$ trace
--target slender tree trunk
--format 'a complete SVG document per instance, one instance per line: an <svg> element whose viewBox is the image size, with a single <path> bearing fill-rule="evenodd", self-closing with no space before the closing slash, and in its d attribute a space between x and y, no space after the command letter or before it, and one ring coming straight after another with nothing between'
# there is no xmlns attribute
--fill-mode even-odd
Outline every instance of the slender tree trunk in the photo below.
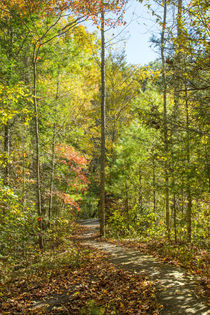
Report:
<svg viewBox="0 0 210 315"><path fill-rule="evenodd" d="M161 40L161 50L162 70L163 90L163 105L164 109L163 113L164 133L164 142L166 158L165 165L165 209L166 225L168 238L170 238L170 221L169 202L169 167L168 162L169 154L168 156L169 151L168 140L168 131L167 110L167 90L165 63L165 58L164 54L165 46L165 30L166 26L167 8L167 1L165 0L163 2L164 6L163 19L162 27Z"/></svg>
<svg viewBox="0 0 210 315"><path fill-rule="evenodd" d="M173 193L173 211L174 227L174 239L176 244L177 242L177 218L176 209L177 211L176 206L176 195L177 194Z"/></svg>
<svg viewBox="0 0 210 315"><path fill-rule="evenodd" d="M156 200L156 186L155 188L156 183L156 179L155 166L155 158L153 154L152 158L152 162L153 176L152 183L153 181L153 210L155 214L157 209Z"/></svg>
<svg viewBox="0 0 210 315"><path fill-rule="evenodd" d="M39 132L39 122L38 113L37 92L37 65L36 56L34 52L33 61L33 95L34 115L34 121L35 127L34 125L35 137L35 145L36 143L35 152L36 156L35 161L36 159L36 179L37 185L36 189L37 197L37 209L39 228L40 229L39 236L39 245L40 249L43 249L43 239L42 232L43 228L42 223L42 215L41 194L41 189L40 168L40 153Z"/></svg>
<svg viewBox="0 0 210 315"><path fill-rule="evenodd" d="M10 167L9 161L10 157L10 142L11 136L10 131L11 125L9 120L8 120L4 128L4 156L5 154L4 161L5 165L4 174L4 185L8 186L9 185ZM11 22L10 24L10 19L7 19L8 25L8 34L7 34L10 41L10 47L8 53L8 60L10 60L14 57L12 56L13 40L13 30ZM8 75L7 84L10 85L10 81L12 76L12 69L10 65L9 67L9 71Z"/></svg>
<svg viewBox="0 0 210 315"><path fill-rule="evenodd" d="M127 179L125 182L125 208L128 215L129 207L129 197L128 190Z"/></svg>
<svg viewBox="0 0 210 315"><path fill-rule="evenodd" d="M192 200L191 193L190 174L190 143L189 124L189 113L188 102L187 87L185 82L185 101L186 119L186 123L187 141L186 147L187 159L187 209L186 213L187 229L187 236L188 242L191 242L191 230L192 212Z"/></svg>
<svg viewBox="0 0 210 315"><path fill-rule="evenodd" d="M179 104L180 94L179 90L181 89L182 81L181 83L182 78L181 71L181 53L180 51L182 46L181 37L181 33L182 25L181 27L182 7L182 0L178 0L178 5L176 18L177 24L177 45L175 48L177 52L175 55L174 60L174 129L176 132L177 124L177 119L179 115Z"/></svg>
<svg viewBox="0 0 210 315"><path fill-rule="evenodd" d="M105 236L105 34L104 30L105 26L104 17L104 11L103 4L102 2L101 19L101 157L100 164L101 162L100 178L100 234L101 236Z"/></svg>
<svg viewBox="0 0 210 315"><path fill-rule="evenodd" d="M53 129L53 133L52 150L51 168L50 189L50 193L49 204L48 216L49 222L50 225L51 215L52 217L53 200L53 196L54 182L55 162L55 147L56 129L56 123L54 123ZM58 100L59 96L59 80L58 78L57 84L56 101Z"/></svg>
<svg viewBox="0 0 210 315"><path fill-rule="evenodd" d="M23 155L22 154L23 163L22 168L23 166L22 181L23 179L22 194L22 208L24 212L25 206L25 140L23 135L22 139Z"/></svg>
<svg viewBox="0 0 210 315"><path fill-rule="evenodd" d="M181 194L182 198L181 196L182 200L181 198L182 202L181 208L182 216L182 220L184 220L184 183L182 178L182 196Z"/></svg>
<svg viewBox="0 0 210 315"><path fill-rule="evenodd" d="M209 158L208 145L206 144L204 144L204 148L205 162L205 167L207 176L208 184L208 190L210 193L210 171Z"/></svg>
<svg viewBox="0 0 210 315"><path fill-rule="evenodd" d="M9 174L10 168L9 164L10 152L10 125L8 121L6 125L5 124L4 135L4 165L5 163L4 173L3 182L5 186L8 186L9 184ZM5 215L9 206L7 202L4 202L3 205L3 215Z"/></svg>
<svg viewBox="0 0 210 315"><path fill-rule="evenodd" d="M175 54L174 61L174 102L173 123L172 131L173 147L175 151L175 147L174 145L177 140L178 136L177 124L179 115L180 91L182 85L181 78L181 53L180 51L182 43L181 42L181 28L182 6L182 0L178 0L178 5L176 18L177 24L177 45L176 50L179 52ZM174 190L173 195L173 212L174 230L174 234L175 242L177 242L177 219L176 198L176 194ZM172 182L173 189L175 189L175 166L174 166L176 158L175 152L172 152L172 174L173 172L172 179L173 177Z"/></svg>
<svg viewBox="0 0 210 315"><path fill-rule="evenodd" d="M143 204L142 193L142 175L140 165L139 167L139 203L141 210L143 208Z"/></svg>
<svg viewBox="0 0 210 315"><path fill-rule="evenodd" d="M5 131L4 140L4 147L5 163L4 180L4 185L9 185L9 175L10 169L9 165L10 151L10 124L8 121L6 125L5 124L5 128L4 133Z"/></svg>
<svg viewBox="0 0 210 315"><path fill-rule="evenodd" d="M51 217L52 217L53 199L54 180L55 166L55 139L56 129L56 125L54 122L53 135L52 150L51 167L50 185L50 189L49 204L48 214L49 224L50 226Z"/></svg>

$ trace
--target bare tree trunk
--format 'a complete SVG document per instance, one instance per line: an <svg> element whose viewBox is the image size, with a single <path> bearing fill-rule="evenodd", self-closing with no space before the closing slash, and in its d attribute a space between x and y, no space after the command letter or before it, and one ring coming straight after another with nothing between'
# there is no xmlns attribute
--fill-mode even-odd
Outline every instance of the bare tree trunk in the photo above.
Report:
<svg viewBox="0 0 210 315"><path fill-rule="evenodd" d="M125 182L125 208L128 215L129 209L129 199L128 190L127 179Z"/></svg>
<svg viewBox="0 0 210 315"><path fill-rule="evenodd" d="M49 205L48 213L49 225L50 225L51 218L52 214L53 202L53 196L54 182L55 164L55 139L56 129L56 125L54 122L53 134L52 151L51 168L50 188Z"/></svg>
<svg viewBox="0 0 210 315"><path fill-rule="evenodd" d="M36 61L37 56L34 47L33 66L33 99L34 111L35 137L36 149L35 147L36 161L36 179L37 185L36 189L37 195L37 213L39 218L38 221L40 231L39 234L39 245L40 249L43 249L43 239L42 232L43 228L42 223L42 216L41 195L41 190L40 169L40 153L39 132L39 122L38 113L37 92L37 59Z"/></svg>
<svg viewBox="0 0 210 315"><path fill-rule="evenodd" d="M169 154L168 156L169 151L168 142L168 131L167 110L167 88L165 71L165 58L164 54L165 44L165 30L166 26L167 8L167 1L165 0L163 2L164 6L163 19L162 27L161 40L161 50L162 70L163 90L163 105L164 109L163 113L164 133L164 142L166 158L165 165L165 207L166 225L168 238L170 238L170 221L169 202L169 169L168 162Z"/></svg>
<svg viewBox="0 0 210 315"><path fill-rule="evenodd" d="M22 194L22 208L24 212L25 206L25 141L24 136L22 136L23 156L22 154L23 163L22 168L23 166L22 181L23 179Z"/></svg>
<svg viewBox="0 0 210 315"><path fill-rule="evenodd" d="M156 184L156 180L155 165L155 157L153 154L152 159L152 163L153 175L152 173L153 179L152 178L153 188L153 210L155 214L157 209L156 200L156 190L155 186Z"/></svg>
<svg viewBox="0 0 210 315"><path fill-rule="evenodd" d="M139 167L139 204L142 211L143 207L143 203L142 192L142 175L140 165Z"/></svg>
<svg viewBox="0 0 210 315"><path fill-rule="evenodd" d="M182 220L184 220L184 183L182 178L182 193L181 197L182 203L181 208L182 216Z"/></svg>
<svg viewBox="0 0 210 315"><path fill-rule="evenodd" d="M8 186L9 184L9 173L10 169L9 165L10 151L10 125L8 121L4 128L4 164L5 165L4 172L3 182L5 186ZM3 209L3 215L5 215L9 206L7 202L4 202Z"/></svg>
<svg viewBox="0 0 210 315"><path fill-rule="evenodd" d="M173 121L172 136L174 140L175 142L176 140L178 135L177 126L177 122L179 115L179 110L180 96L179 91L181 88L182 83L181 80L181 54L180 50L181 46L181 28L182 6L182 0L178 0L178 6L176 18L177 24L177 41L178 39L176 50L179 52L175 55L174 62L175 69L174 72L174 106ZM176 198L176 194L177 193L173 192L173 212L174 230L174 234L175 242L177 242L177 217ZM174 165L175 159L176 158L172 152L172 174L173 172L172 179L173 177L172 182L173 189L175 189L175 169Z"/></svg>
<svg viewBox="0 0 210 315"><path fill-rule="evenodd" d="M187 234L188 242L191 242L191 229L192 211L192 200L191 193L190 174L190 144L189 125L189 116L188 99L186 81L185 84L185 101L186 119L186 123L187 141L186 151L187 155L187 209L186 214L187 230Z"/></svg>
<svg viewBox="0 0 210 315"><path fill-rule="evenodd" d="M4 128L4 162L5 166L4 173L4 185L8 186L9 185L10 167L9 161L10 157L10 142L11 136L10 131L11 125L9 120L8 120ZM7 57L10 61L13 57L12 55L13 41L13 29L9 19L7 19L8 25L8 30L7 35L9 39L10 43L9 49ZM12 75L12 69L10 65L9 68L9 72L7 82L8 86L10 84L10 80Z"/></svg>
<svg viewBox="0 0 210 315"><path fill-rule="evenodd" d="M101 157L100 164L101 162L100 178L100 234L101 236L105 236L105 34L104 30L105 26L104 17L104 11L103 4L102 2L101 19Z"/></svg>
<svg viewBox="0 0 210 315"><path fill-rule="evenodd" d="M205 162L205 167L207 176L208 184L208 190L210 193L210 171L209 158L208 145L206 144L204 144L204 148Z"/></svg>
<svg viewBox="0 0 210 315"><path fill-rule="evenodd" d="M177 46L174 48L179 52L175 53L174 62L174 120L175 132L176 130L176 125L177 127L176 121L179 114L179 100L180 96L179 94L179 90L181 90L181 82L182 78L181 73L181 52L180 52L182 44L181 41L181 26L182 8L182 0L178 0L178 6L176 18L177 24Z"/></svg>
<svg viewBox="0 0 210 315"><path fill-rule="evenodd" d="M9 174L10 170L9 166L10 150L10 124L8 121L6 125L5 125L4 146L5 164L4 181L4 185L9 185Z"/></svg>
<svg viewBox="0 0 210 315"><path fill-rule="evenodd" d="M49 208L48 213L49 225L50 223L51 218L52 214L53 202L53 197L54 181L55 163L55 147L56 129L56 123L54 123L53 132L52 150L51 168L50 188ZM59 80L58 78L57 85L56 100L57 101L59 97Z"/></svg>
<svg viewBox="0 0 210 315"><path fill-rule="evenodd" d="M174 227L174 239L176 244L177 242L177 218L176 209L177 211L176 206L176 195L177 194L173 193L173 211Z"/></svg>

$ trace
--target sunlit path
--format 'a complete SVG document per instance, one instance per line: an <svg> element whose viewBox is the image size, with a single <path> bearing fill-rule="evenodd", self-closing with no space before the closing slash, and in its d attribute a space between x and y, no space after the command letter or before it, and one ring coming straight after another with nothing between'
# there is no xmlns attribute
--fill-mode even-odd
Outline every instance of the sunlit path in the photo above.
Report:
<svg viewBox="0 0 210 315"><path fill-rule="evenodd" d="M99 225L96 220L87 220L80 223L87 228L82 237L84 238L84 245L92 246L98 249L102 250L111 254L110 259L111 262L133 272L146 274L151 280L156 281L158 302L163 305L163 309L160 314L169 315L179 315L188 314L207 315L209 308L201 301L197 297L194 292L195 285L196 285L194 277L187 278L182 268L179 268L166 263L162 263L152 256L143 254L139 251L126 249L125 248L104 242L99 242L91 239L91 235L97 232Z"/></svg>

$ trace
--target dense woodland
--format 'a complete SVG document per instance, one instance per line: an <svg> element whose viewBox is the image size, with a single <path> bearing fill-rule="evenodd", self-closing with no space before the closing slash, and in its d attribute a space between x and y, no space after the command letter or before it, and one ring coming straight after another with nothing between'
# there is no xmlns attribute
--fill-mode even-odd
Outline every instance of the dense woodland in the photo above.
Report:
<svg viewBox="0 0 210 315"><path fill-rule="evenodd" d="M208 2L204 0L183 1L146 1L145 5L155 17L160 30L159 37L152 38L152 44L157 51L157 60L145 66L127 64L125 53L121 50L112 50L112 45L106 48L106 29L125 23L123 19L124 1L85 1L3 0L0 4L0 213L0 264L8 267L1 272L4 280L17 262L40 249L47 250L53 243L60 244L64 231L70 233L72 224L75 220L99 216L106 226L101 226L101 234L118 238L137 238L141 240L166 240L173 245L188 243L204 249L207 245L209 216L208 203L209 181L208 131L209 79L209 29ZM90 33L82 24L88 19L97 25L100 33Z"/></svg>

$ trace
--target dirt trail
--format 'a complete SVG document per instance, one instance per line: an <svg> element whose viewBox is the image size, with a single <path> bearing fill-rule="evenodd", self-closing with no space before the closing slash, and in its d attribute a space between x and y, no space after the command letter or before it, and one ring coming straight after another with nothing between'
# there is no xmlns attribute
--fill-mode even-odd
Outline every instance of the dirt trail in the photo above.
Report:
<svg viewBox="0 0 210 315"><path fill-rule="evenodd" d="M139 273L143 273L149 276L151 280L156 281L157 293L158 302L163 305L162 315L179 315L190 314L205 315L210 314L209 309L194 293L194 289L196 285L196 278L185 274L183 269L169 264L160 262L152 256L144 254L136 250L132 250L104 242L99 242L94 239L94 235L99 229L99 222L96 220L86 220L79 223L87 228L87 229L81 237L80 240L83 244L99 249L111 254L110 257L110 261L116 265L119 265L128 270Z"/></svg>

